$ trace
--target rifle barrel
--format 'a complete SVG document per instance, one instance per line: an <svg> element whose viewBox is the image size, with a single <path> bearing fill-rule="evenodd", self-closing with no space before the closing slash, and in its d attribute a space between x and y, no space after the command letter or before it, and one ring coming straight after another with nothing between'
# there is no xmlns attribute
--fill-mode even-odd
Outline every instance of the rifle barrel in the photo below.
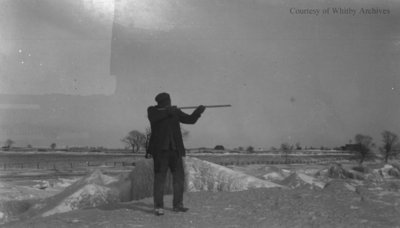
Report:
<svg viewBox="0 0 400 228"><path fill-rule="evenodd" d="M217 108L225 107L229 107L233 106L229 104L225 104L223 105L206 105L203 107L210 108ZM195 109L199 106L184 106L182 107L176 107L179 109ZM164 110L167 108L160 108L157 110Z"/></svg>
<svg viewBox="0 0 400 228"><path fill-rule="evenodd" d="M231 105L229 104L225 105L206 105L203 107L210 108L214 108L227 107L231 107ZM178 107L178 109L194 109L198 107L199 106L186 106L182 107Z"/></svg>

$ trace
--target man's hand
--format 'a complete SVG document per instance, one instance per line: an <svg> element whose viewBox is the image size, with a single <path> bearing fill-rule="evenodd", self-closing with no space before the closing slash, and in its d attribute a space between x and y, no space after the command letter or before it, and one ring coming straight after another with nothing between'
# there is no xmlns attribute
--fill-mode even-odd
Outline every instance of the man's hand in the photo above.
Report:
<svg viewBox="0 0 400 228"><path fill-rule="evenodd" d="M196 108L195 112L198 114L201 114L205 111L206 107L202 105L200 105Z"/></svg>

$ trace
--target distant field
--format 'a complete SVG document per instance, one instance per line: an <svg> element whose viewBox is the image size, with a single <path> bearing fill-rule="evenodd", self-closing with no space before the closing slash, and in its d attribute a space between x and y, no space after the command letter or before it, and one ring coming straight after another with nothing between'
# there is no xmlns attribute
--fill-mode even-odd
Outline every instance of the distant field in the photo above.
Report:
<svg viewBox="0 0 400 228"><path fill-rule="evenodd" d="M354 155L348 154L338 154L308 155L291 155L287 156L270 154L258 154L250 155L252 154L232 155L227 154L221 155L211 155L204 154L200 155L193 155L195 157L222 165L238 165L261 164L298 164L317 163L321 163L352 159Z"/></svg>
<svg viewBox="0 0 400 228"><path fill-rule="evenodd" d="M117 166L134 165L134 162L144 157L144 154L117 154L95 153L53 153L49 152L43 153L27 153L23 152L15 153L4 153L0 153L0 169L32 168L43 169L61 168L70 167L68 168L91 166L98 166L102 165Z"/></svg>
<svg viewBox="0 0 400 228"><path fill-rule="evenodd" d="M80 152L31 152L0 152L0 170L19 169L70 169L83 167L100 166L110 166L115 167L122 166L134 166L136 161L144 158L144 154L136 154L122 153L118 154L112 153ZM352 155L348 153L329 153L309 154L305 153L299 154L295 154L286 156L277 154L246 154L198 153L188 154L188 155L219 164L224 165L236 165L259 164L309 163L328 162L352 158Z"/></svg>

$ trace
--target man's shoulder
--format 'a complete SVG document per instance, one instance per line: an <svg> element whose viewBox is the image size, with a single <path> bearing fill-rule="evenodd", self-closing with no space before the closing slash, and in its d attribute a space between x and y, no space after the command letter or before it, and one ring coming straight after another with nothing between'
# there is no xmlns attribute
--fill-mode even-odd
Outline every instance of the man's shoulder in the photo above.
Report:
<svg viewBox="0 0 400 228"><path fill-rule="evenodd" d="M151 112L158 111L158 108L160 107L156 106L149 106L147 109L148 112Z"/></svg>

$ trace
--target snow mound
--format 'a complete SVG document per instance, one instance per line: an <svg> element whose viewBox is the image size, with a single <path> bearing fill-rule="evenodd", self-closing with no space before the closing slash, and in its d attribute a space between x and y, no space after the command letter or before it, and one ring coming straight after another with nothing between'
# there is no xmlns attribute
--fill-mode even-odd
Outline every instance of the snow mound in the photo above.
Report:
<svg viewBox="0 0 400 228"><path fill-rule="evenodd" d="M184 157L185 183L185 190L190 192L205 191L238 191L256 188L260 188L283 187L283 186L245 174L239 171L235 171L226 167L213 163L199 159L190 157ZM120 187L122 198L130 200L136 200L148 197L152 197L153 193L153 184L154 180L153 165L153 159L143 159L145 160L138 161L134 170L129 175L128 180L130 181L130 185L126 184L123 188ZM164 192L168 194L172 193L172 175L168 172L166 180L166 184ZM128 193L126 190L127 186L129 188Z"/></svg>
<svg viewBox="0 0 400 228"><path fill-rule="evenodd" d="M113 177L105 175L98 169L77 181L69 186L63 191L53 196L41 200L30 205L26 212L19 216L22 218L35 216L44 217L73 210L97 207L103 205L151 197L153 193L153 186L154 176L152 159L144 159L137 162L134 170L127 175L122 175L118 177ZM189 191L239 191L256 188L271 188L275 187L286 188L286 187L232 170L222 166L195 158L185 157L184 164L186 184L185 189ZM169 173L167 176L166 193L167 194L172 192L172 178ZM0 211L4 216L4 211Z"/></svg>
<svg viewBox="0 0 400 228"><path fill-rule="evenodd" d="M400 178L400 170L392 165L388 164L385 164L383 168L379 169L378 172L380 172L384 179L385 178L394 178L392 177Z"/></svg>
<svg viewBox="0 0 400 228"><path fill-rule="evenodd" d="M95 184L88 184L83 187L66 198L62 199L58 205L51 209L46 211L42 215L43 217L55 214L60 213L66 212L78 209L94 207L114 202L118 202L119 198L115 191L113 195L113 192L109 188Z"/></svg>
<svg viewBox="0 0 400 228"><path fill-rule="evenodd" d="M275 167L271 166L273 167L265 167L265 172L266 170L267 174L264 174L263 177L265 180L276 181L282 181L286 178L291 174L291 172L290 170L282 169Z"/></svg>
<svg viewBox="0 0 400 228"><path fill-rule="evenodd" d="M77 185L86 184L94 184L107 185L113 182L118 181L118 179L114 177L108 176L103 174L100 169L96 169L95 171L74 183L73 186Z"/></svg>
<svg viewBox="0 0 400 228"><path fill-rule="evenodd" d="M372 170L371 173L369 173L365 174L365 179L369 181L376 182L383 182L384 180L384 178L381 171L379 170Z"/></svg>
<svg viewBox="0 0 400 228"><path fill-rule="evenodd" d="M255 164L251 164L253 165L238 166L234 165L228 166L224 166L238 172L239 172L243 173L247 175L253 176L260 179L267 180L281 179L285 179L279 175L283 172L279 168L271 167L265 165ZM275 172L277 173L265 176L268 173L273 173L271 172Z"/></svg>
<svg viewBox="0 0 400 228"><path fill-rule="evenodd" d="M233 170L223 166L219 165L206 161L201 160L196 158L185 158L186 180L187 190L191 192L202 191L241 191L256 188L272 188L276 187L281 188L285 188L284 186L273 183L269 181L264 180L239 172Z"/></svg>
<svg viewBox="0 0 400 228"><path fill-rule="evenodd" d="M57 182L53 185L56 187L61 188L65 188L69 186L78 180L80 179L78 178L74 178L70 179L66 178L59 178Z"/></svg>
<svg viewBox="0 0 400 228"><path fill-rule="evenodd" d="M293 189L295 188L304 187L308 187L313 189L315 188L322 189L325 187L326 183L323 182L318 180L315 178L302 173L292 173L291 175L284 179L281 183L281 184L289 187Z"/></svg>
<svg viewBox="0 0 400 228"><path fill-rule="evenodd" d="M25 215L34 216L38 216L45 217L51 215L71 211L73 210L94 207L119 201L119 190L110 186L111 183L118 181L118 180L112 177L102 174L100 170L95 170L94 172L82 178L68 187L63 191L51 197L44 199L38 203L34 204Z"/></svg>
<svg viewBox="0 0 400 228"><path fill-rule="evenodd" d="M391 165L395 168L400 171L400 162L396 161L391 161L390 164Z"/></svg>
<svg viewBox="0 0 400 228"><path fill-rule="evenodd" d="M365 174L366 179L371 181L378 182L382 182L386 179L400 178L400 171L396 166L396 165L389 164L385 164L382 168L374 169L369 173Z"/></svg>
<svg viewBox="0 0 400 228"><path fill-rule="evenodd" d="M384 179L400 178L400 170L393 166L386 163L382 168L376 169L371 170L367 168L354 170L354 168L350 170L343 168L341 164L332 164L328 169L322 170L317 173L317 176L330 178L337 179L346 179L361 180L365 180L373 182L382 182L386 180ZM365 172L359 172L363 170Z"/></svg>
<svg viewBox="0 0 400 228"><path fill-rule="evenodd" d="M278 172L270 172L272 173L268 173L264 175L263 174L263 178L266 180L275 181L281 181L285 179L285 176Z"/></svg>
<svg viewBox="0 0 400 228"><path fill-rule="evenodd" d="M340 164L337 163L330 166L327 173L328 177L333 178L341 179L352 178L353 175L347 170L343 168L341 164Z"/></svg>

